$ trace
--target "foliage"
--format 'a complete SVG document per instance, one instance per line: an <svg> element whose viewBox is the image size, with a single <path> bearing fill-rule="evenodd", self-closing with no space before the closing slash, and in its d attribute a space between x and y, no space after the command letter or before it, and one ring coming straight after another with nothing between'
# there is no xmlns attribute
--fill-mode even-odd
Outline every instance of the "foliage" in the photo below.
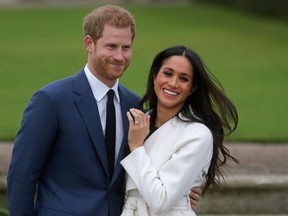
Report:
<svg viewBox="0 0 288 216"><path fill-rule="evenodd" d="M0 206L0 216L6 216L7 215L8 216L9 214L8 210L4 208L1 208Z"/></svg>
<svg viewBox="0 0 288 216"><path fill-rule="evenodd" d="M140 95L144 94L145 82L153 56L162 49L175 44L184 44L194 49L202 56L208 67L223 85L227 94L237 106L240 120L238 129L228 140L233 141L288 141L287 121L288 99L286 83L288 75L288 64L287 60L288 52L288 30L287 23L271 19L266 19L223 8L217 8L205 5L192 4L183 6L164 6L160 7L144 6L126 6L134 14L137 22L137 34L133 48L133 57L131 65L120 81L125 85ZM0 140L12 140L18 130L24 109L32 94L42 86L52 81L78 72L86 64L86 54L83 43L82 24L82 19L92 8L78 7L80 8L34 8L0 9L0 49Z"/></svg>
<svg viewBox="0 0 288 216"><path fill-rule="evenodd" d="M207 2L212 3L216 5L218 4L224 6L232 7L235 8L252 13L256 13L263 16L279 18L287 21L288 19L287 6L288 8L288 1L284 0L252 0L254 1L248 0L201 0L196 0L194 1L201 2Z"/></svg>

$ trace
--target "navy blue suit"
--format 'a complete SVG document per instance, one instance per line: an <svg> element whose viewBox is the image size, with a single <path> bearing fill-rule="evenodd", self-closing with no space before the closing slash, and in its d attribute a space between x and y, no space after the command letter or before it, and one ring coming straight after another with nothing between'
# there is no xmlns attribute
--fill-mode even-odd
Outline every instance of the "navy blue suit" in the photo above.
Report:
<svg viewBox="0 0 288 216"><path fill-rule="evenodd" d="M69 216L117 216L121 214L124 196L124 171L119 162L126 156L129 150L127 143L128 123L126 113L132 107L138 107L140 99L137 95L120 85L119 86L124 132L124 137L112 178L110 179L103 132L96 102L83 69L82 71L75 75L52 83L37 91L33 96L24 112L21 127L16 137L7 179L10 216ZM34 196L37 192L36 203L34 207Z"/></svg>

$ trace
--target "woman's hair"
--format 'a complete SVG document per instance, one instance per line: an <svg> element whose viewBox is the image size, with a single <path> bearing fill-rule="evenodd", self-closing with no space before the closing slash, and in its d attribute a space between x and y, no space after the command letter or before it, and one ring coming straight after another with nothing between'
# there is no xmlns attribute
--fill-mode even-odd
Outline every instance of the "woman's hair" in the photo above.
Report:
<svg viewBox="0 0 288 216"><path fill-rule="evenodd" d="M200 122L207 126L211 130L213 137L213 155L206 179L205 188L204 186L203 193L207 190L210 185L214 187L220 187L220 182L221 176L224 180L224 176L220 168L230 159L237 163L238 163L237 159L230 155L229 151L223 144L224 136L231 134L236 129L238 122L238 116L236 108L232 102L225 96L221 85L209 71L200 57L196 52L183 46L173 46L162 51L156 55L153 61L148 78L147 85L147 89L145 94L141 101L140 106L142 110L157 109L157 96L154 90L154 79L157 75L161 67L165 60L172 56L184 56L189 60L192 66L194 75L193 86L198 86L195 90L186 100L184 105L180 111L182 115L191 121Z"/></svg>
<svg viewBox="0 0 288 216"><path fill-rule="evenodd" d="M114 27L121 28L131 27L132 38L132 42L134 38L136 33L135 26L135 21L133 16L126 10L124 8L112 5L104 5L106 6L99 7L94 10L85 17L83 23L83 27L84 35L90 35L94 41L97 41L100 37L101 39L104 27L105 23Z"/></svg>

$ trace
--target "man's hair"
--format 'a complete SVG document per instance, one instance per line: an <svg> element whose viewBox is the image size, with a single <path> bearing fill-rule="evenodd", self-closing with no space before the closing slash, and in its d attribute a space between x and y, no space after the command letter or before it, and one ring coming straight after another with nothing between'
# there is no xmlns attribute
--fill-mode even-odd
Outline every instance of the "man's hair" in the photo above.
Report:
<svg viewBox="0 0 288 216"><path fill-rule="evenodd" d="M124 8L113 5L104 5L106 6L102 6L95 9L84 18L83 26L84 34L87 35L91 36L91 38L95 41L102 37L103 29L104 29L104 25L107 24L117 28L124 28L129 27L131 28L132 38L132 42L133 40L136 32L135 27L135 22L134 18L131 14L130 12L125 9Z"/></svg>

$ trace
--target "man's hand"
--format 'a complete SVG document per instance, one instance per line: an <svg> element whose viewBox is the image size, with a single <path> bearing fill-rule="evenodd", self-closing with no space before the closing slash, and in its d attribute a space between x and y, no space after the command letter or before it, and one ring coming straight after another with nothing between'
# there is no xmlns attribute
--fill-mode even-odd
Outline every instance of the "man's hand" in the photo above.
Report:
<svg viewBox="0 0 288 216"><path fill-rule="evenodd" d="M191 207L193 210L194 212L197 208L197 202L198 202L200 198L202 193L202 189L199 187L196 187L192 188L190 193L189 195Z"/></svg>

